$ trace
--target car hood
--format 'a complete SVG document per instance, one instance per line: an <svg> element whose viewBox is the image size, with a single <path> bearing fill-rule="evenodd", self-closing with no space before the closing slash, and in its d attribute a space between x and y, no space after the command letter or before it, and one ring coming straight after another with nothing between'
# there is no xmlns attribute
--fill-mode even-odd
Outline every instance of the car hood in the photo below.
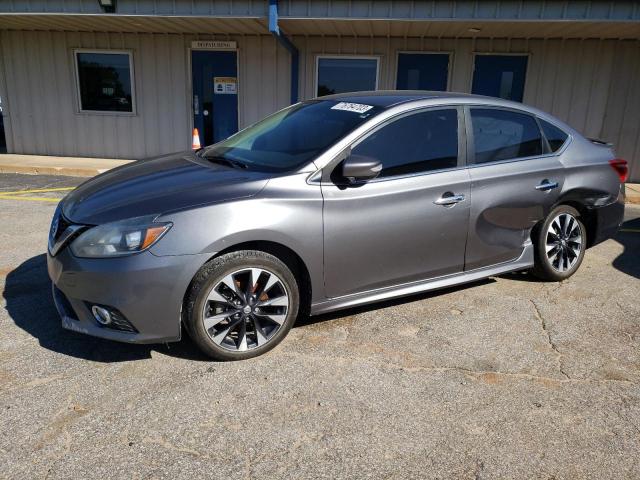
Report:
<svg viewBox="0 0 640 480"><path fill-rule="evenodd" d="M198 157L192 151L145 160L137 161L114 169L88 180L70 193L63 201L63 213L71 222L95 225L139 216L163 213L228 200L249 197L258 193L266 184L270 174L234 168L211 163Z"/></svg>

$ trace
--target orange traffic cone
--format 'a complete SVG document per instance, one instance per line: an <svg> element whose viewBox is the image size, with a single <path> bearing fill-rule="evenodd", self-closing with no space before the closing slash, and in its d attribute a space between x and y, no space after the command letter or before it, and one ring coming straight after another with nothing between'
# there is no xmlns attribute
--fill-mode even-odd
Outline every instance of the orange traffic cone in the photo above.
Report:
<svg viewBox="0 0 640 480"><path fill-rule="evenodd" d="M192 148L193 150L197 150L201 148L199 133L197 128L193 128L192 141Z"/></svg>

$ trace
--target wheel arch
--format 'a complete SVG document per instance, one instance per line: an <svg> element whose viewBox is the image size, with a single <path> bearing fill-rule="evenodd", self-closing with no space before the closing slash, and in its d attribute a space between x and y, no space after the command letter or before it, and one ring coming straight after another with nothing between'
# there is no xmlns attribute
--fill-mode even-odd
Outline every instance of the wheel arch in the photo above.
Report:
<svg viewBox="0 0 640 480"><path fill-rule="evenodd" d="M300 292L300 302L299 319L309 314L312 297L312 283L310 273L306 264L300 255L295 251L289 247L279 242L268 240L253 240L237 243L229 246L213 255L205 261L198 271L199 272L203 266L215 259L229 253L245 250L255 250L264 252L273 255L285 263L299 282ZM184 293L182 311L184 315L185 305L192 287L193 278Z"/></svg>
<svg viewBox="0 0 640 480"><path fill-rule="evenodd" d="M586 229L587 244L587 248L590 248L594 242L597 230L597 216L593 210L592 204L598 199L609 195L604 192L597 190L582 189L575 189L565 192L555 203L549 211L549 213L558 206L565 205L569 206L577 210ZM539 224L544 223L545 217Z"/></svg>

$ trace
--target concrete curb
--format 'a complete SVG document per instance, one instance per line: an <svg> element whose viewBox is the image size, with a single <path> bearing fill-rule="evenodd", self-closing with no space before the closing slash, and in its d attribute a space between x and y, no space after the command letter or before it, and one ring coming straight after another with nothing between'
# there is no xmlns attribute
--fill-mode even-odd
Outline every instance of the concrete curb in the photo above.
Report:
<svg viewBox="0 0 640 480"><path fill-rule="evenodd" d="M98 158L62 157L8 154L4 154L0 156L0 173L11 173L41 175L54 175L84 177L91 177L99 174L114 168L131 162L133 160L110 159Z"/></svg>

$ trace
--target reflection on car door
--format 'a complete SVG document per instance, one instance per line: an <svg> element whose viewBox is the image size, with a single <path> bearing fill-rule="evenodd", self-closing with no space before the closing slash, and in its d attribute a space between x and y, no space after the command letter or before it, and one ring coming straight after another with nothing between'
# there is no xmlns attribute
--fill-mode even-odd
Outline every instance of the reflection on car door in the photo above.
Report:
<svg viewBox="0 0 640 480"><path fill-rule="evenodd" d="M352 153L376 158L382 162L383 168L379 178L355 185L323 182L322 189L324 200L325 275L326 293L328 297L335 297L463 271L469 212L469 176L459 152L465 152L457 133L462 121L462 109L455 108L429 109L397 118L378 128L353 146ZM445 198L456 195L457 200L452 201Z"/></svg>
<svg viewBox="0 0 640 480"><path fill-rule="evenodd" d="M536 119L528 114L497 108L472 107L467 110L470 121L468 135L474 154L470 160L471 194L473 201L471 206L469 234L466 251L465 271L514 260L522 254L525 244L529 242L531 228L539 221L544 218L558 198L564 179L563 167L557 156L547 154L548 147L542 136Z"/></svg>

